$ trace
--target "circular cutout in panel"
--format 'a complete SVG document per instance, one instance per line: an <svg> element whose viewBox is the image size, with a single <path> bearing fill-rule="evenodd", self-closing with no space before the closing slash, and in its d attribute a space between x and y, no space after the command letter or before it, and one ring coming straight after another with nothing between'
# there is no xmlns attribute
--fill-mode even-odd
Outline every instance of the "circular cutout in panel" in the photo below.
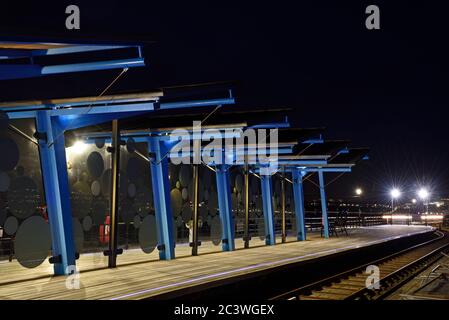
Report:
<svg viewBox="0 0 449 320"><path fill-rule="evenodd" d="M8 202L9 208L13 215L20 219L25 219L32 215L35 211L38 205L38 200L39 196L36 184L31 178L24 176L18 177L11 182L10 189L8 193Z"/></svg>
<svg viewBox="0 0 449 320"><path fill-rule="evenodd" d="M105 145L105 139L101 138L97 138L96 140L95 138L95 144L97 148L102 149Z"/></svg>
<svg viewBox="0 0 449 320"><path fill-rule="evenodd" d="M92 182L91 187L91 191L92 195L96 197L100 195L101 193L101 185L99 181L97 180L96 180Z"/></svg>
<svg viewBox="0 0 449 320"><path fill-rule="evenodd" d="M78 254L82 251L84 243L84 235L83 228L80 222L77 218L72 218L72 224L73 234L75 245L75 250Z"/></svg>
<svg viewBox="0 0 449 320"><path fill-rule="evenodd" d="M0 158L0 170L5 171L9 171L14 169L18 163L20 154L19 153L19 149L15 141L9 138L3 137L4 138L0 138L0 150L4 151L1 157Z"/></svg>
<svg viewBox="0 0 449 320"><path fill-rule="evenodd" d="M180 169L179 176L179 180L182 187L187 187L189 184L191 180L192 175L191 171L191 167L186 165L182 165Z"/></svg>
<svg viewBox="0 0 449 320"><path fill-rule="evenodd" d="M106 202L106 201L97 199L99 200L94 200L92 203L92 221L94 225L102 225L105 223L105 219L108 212L108 206Z"/></svg>
<svg viewBox="0 0 449 320"><path fill-rule="evenodd" d="M170 195L171 204L173 215L176 216L180 214L182 207L182 195L180 190L175 188L171 190Z"/></svg>
<svg viewBox="0 0 449 320"><path fill-rule="evenodd" d="M83 229L84 231L88 232L92 227L93 221L92 223L92 218L89 216L85 216L83 219L82 223Z"/></svg>
<svg viewBox="0 0 449 320"><path fill-rule="evenodd" d="M138 229L140 226L142 221L140 216L139 215L135 215L137 216L134 216L133 221L133 225L135 229Z"/></svg>
<svg viewBox="0 0 449 320"><path fill-rule="evenodd" d="M79 218L83 218L89 214L91 202L92 202L92 195L78 192L72 192L71 197L71 202L72 216L75 217Z"/></svg>
<svg viewBox="0 0 449 320"><path fill-rule="evenodd" d="M181 215L184 222L187 223L191 220L192 220L193 214L191 206L187 204L182 207L182 211Z"/></svg>
<svg viewBox="0 0 449 320"><path fill-rule="evenodd" d="M128 224L132 222L134 217L137 213L132 202L128 200L125 200L121 207L120 214L124 223Z"/></svg>
<svg viewBox="0 0 449 320"><path fill-rule="evenodd" d="M182 200L187 201L189 198L189 194L187 188L183 188L181 193L182 197Z"/></svg>
<svg viewBox="0 0 449 320"><path fill-rule="evenodd" d="M136 197L137 189L135 184L131 183L128 186L127 192L128 190L128 197L130 198L134 198Z"/></svg>
<svg viewBox="0 0 449 320"><path fill-rule="evenodd" d="M8 190L10 186L10 179L9 175L5 172L0 172L0 192L4 192L8 191Z"/></svg>
<svg viewBox="0 0 449 320"><path fill-rule="evenodd" d="M87 182L83 181L77 181L73 186L72 188L73 192L74 192L86 195L90 195L91 193L91 189Z"/></svg>
<svg viewBox="0 0 449 320"><path fill-rule="evenodd" d="M12 216L11 216L7 218L4 224L4 229L5 233L11 236L15 234L18 228L19 223L16 217Z"/></svg>
<svg viewBox="0 0 449 320"><path fill-rule="evenodd" d="M157 244L157 233L155 217L152 215L147 215L143 220L139 228L139 233L138 233L140 248L141 246L142 251L148 254L152 252L155 248Z"/></svg>
<svg viewBox="0 0 449 320"><path fill-rule="evenodd" d="M128 138L126 144L126 148L129 153L134 153L136 150L135 140L132 138Z"/></svg>
<svg viewBox="0 0 449 320"><path fill-rule="evenodd" d="M87 168L89 172L90 175L95 178L99 178L103 173L104 169L104 162L103 158L99 152L94 151L90 153L87 159Z"/></svg>
<svg viewBox="0 0 449 320"><path fill-rule="evenodd" d="M18 231L17 231L14 243L14 248L15 256L21 265L27 268L33 268L38 266L45 260L49 253L51 246L51 238L49 225L41 216L33 216L24 221L19 227Z"/></svg>
<svg viewBox="0 0 449 320"><path fill-rule="evenodd" d="M218 216L216 216L212 218L210 222L211 228L210 227L211 237L212 243L217 246L218 245L221 243L221 231L222 233L221 226L221 222Z"/></svg>
<svg viewBox="0 0 449 320"><path fill-rule="evenodd" d="M237 189L238 193L242 193L243 189L243 183L244 185L243 176L241 174L237 174L235 180L235 188Z"/></svg>

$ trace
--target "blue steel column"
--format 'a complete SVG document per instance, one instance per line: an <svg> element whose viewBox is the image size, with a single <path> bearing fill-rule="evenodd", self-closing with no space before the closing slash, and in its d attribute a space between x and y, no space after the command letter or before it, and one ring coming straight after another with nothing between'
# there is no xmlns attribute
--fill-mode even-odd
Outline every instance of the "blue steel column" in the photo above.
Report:
<svg viewBox="0 0 449 320"><path fill-rule="evenodd" d="M74 272L75 264L75 253L74 240L72 226L72 218L70 200L66 159L64 135L58 127L56 120L51 118L48 111L38 111L36 121L38 136L41 165L48 215L52 239L52 254L54 258L54 271L56 275L70 274ZM49 142L53 142L49 146Z"/></svg>
<svg viewBox="0 0 449 320"><path fill-rule="evenodd" d="M293 179L293 185L294 201L296 217L297 235L297 240L302 241L306 240L305 218L304 199L302 173L299 169L294 169L292 173Z"/></svg>
<svg viewBox="0 0 449 320"><path fill-rule="evenodd" d="M221 220L222 232L222 251L232 251L235 249L234 232L234 226L232 214L231 199L230 186L229 169L227 165L223 164L216 166L216 173L217 193L219 208L219 215Z"/></svg>
<svg viewBox="0 0 449 320"><path fill-rule="evenodd" d="M272 181L270 175L260 175L262 196L263 204L263 211L265 223L266 241L266 245L275 245L275 240L274 217L273 203L272 192Z"/></svg>
<svg viewBox="0 0 449 320"><path fill-rule="evenodd" d="M329 238L329 225L328 221L327 204L326 196L325 191L324 178L322 170L318 171L319 180L320 192L322 211L322 220L324 231L324 236L325 238Z"/></svg>
<svg viewBox="0 0 449 320"><path fill-rule="evenodd" d="M174 259L175 257L173 230L173 218L170 200L170 189L168 169L168 157L164 155L167 151L162 142L156 136L149 139L148 148L153 155L150 162L152 185L155 210L155 215L157 226L157 231L159 255L161 260L167 260Z"/></svg>

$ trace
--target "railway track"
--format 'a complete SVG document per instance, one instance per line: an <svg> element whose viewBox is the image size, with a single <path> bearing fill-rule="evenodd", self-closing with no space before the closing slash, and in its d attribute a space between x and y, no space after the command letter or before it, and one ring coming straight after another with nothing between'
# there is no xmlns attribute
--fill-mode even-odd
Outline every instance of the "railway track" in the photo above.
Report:
<svg viewBox="0 0 449 320"><path fill-rule="evenodd" d="M410 280L417 274L442 257L440 252L449 250L449 234L443 232L437 231L438 238L418 244L406 249L371 262L316 282L287 292L270 298L270 300L375 300L383 298ZM378 266L379 274L378 288L367 288L367 277L372 273L367 273L367 266Z"/></svg>

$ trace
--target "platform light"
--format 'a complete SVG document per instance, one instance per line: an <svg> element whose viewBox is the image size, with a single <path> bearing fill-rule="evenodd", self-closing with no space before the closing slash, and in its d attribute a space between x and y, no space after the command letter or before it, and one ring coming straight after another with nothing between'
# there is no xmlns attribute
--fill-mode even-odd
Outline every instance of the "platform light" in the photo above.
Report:
<svg viewBox="0 0 449 320"><path fill-rule="evenodd" d="M395 214L397 215L383 215L382 218L384 219L401 220L412 220L412 215L401 215Z"/></svg>
<svg viewBox="0 0 449 320"><path fill-rule="evenodd" d="M77 154L81 154L86 150L87 146L83 141L77 140L71 148L74 153Z"/></svg>
<svg viewBox="0 0 449 320"><path fill-rule="evenodd" d="M400 197L401 193L399 189L395 188L393 188L390 192L391 197L394 199L396 199Z"/></svg>
<svg viewBox="0 0 449 320"><path fill-rule="evenodd" d="M417 203L417 201L414 197L414 199L412 199L412 203L415 204Z"/></svg>
<svg viewBox="0 0 449 320"><path fill-rule="evenodd" d="M442 215L422 215L421 218L423 220L429 221L430 220L434 220L432 221L439 220L443 220L444 216Z"/></svg>
<svg viewBox="0 0 449 320"><path fill-rule="evenodd" d="M362 195L363 191L361 188L356 188L355 192L357 196L358 196Z"/></svg>
<svg viewBox="0 0 449 320"><path fill-rule="evenodd" d="M421 188L417 193L420 199L425 200L428 198L430 194L429 193L427 189L423 188Z"/></svg>

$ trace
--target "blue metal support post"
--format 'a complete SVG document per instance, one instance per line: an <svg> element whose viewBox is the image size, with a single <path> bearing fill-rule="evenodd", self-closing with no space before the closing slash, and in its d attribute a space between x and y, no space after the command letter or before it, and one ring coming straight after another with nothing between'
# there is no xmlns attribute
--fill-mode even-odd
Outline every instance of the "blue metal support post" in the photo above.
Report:
<svg viewBox="0 0 449 320"><path fill-rule="evenodd" d="M72 225L72 219L66 159L64 135L62 130L58 124L57 118L52 118L49 111L38 111L36 120L37 132L36 136L38 139L42 173L50 228L52 241L52 257L51 262L54 263L54 273L57 275L69 274L75 272L76 258Z"/></svg>
<svg viewBox="0 0 449 320"><path fill-rule="evenodd" d="M305 217L304 199L303 186L303 180L302 182L303 177L302 173L299 168L292 171L293 185L294 201L296 218L297 236L297 240L302 241L306 240Z"/></svg>
<svg viewBox="0 0 449 320"><path fill-rule="evenodd" d="M168 151L163 142L157 137L151 137L148 144L150 155L150 164L151 174L157 229L159 256L161 260L169 260L175 258L175 246L173 232L173 217L170 199L170 189L168 169L168 156L165 155Z"/></svg>
<svg viewBox="0 0 449 320"><path fill-rule="evenodd" d="M273 203L272 192L272 184L271 175L264 175L260 175L263 206L263 211L265 224L266 240L266 245L275 245L275 240L274 217Z"/></svg>
<svg viewBox="0 0 449 320"><path fill-rule="evenodd" d="M329 225L328 218L327 205L327 201L325 192L324 177L323 173L320 169L318 172L319 180L320 192L322 211L322 220L324 237L329 239Z"/></svg>
<svg viewBox="0 0 449 320"><path fill-rule="evenodd" d="M221 164L216 166L216 175L217 191L219 210L219 215L221 220L222 232L222 251L232 251L235 249L234 230L234 225L233 221L231 200L230 185L229 168L226 164Z"/></svg>

